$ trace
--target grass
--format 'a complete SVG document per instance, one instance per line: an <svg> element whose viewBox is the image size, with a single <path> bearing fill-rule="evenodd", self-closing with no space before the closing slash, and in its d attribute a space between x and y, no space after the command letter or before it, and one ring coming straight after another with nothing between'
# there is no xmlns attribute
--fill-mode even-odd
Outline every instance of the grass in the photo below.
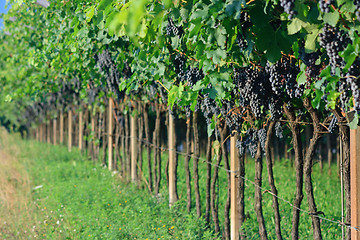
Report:
<svg viewBox="0 0 360 240"><path fill-rule="evenodd" d="M157 198L153 197L148 193L144 184L140 186L128 183L115 174L102 167L84 159L75 148L72 153L68 153L66 147L49 145L32 141L23 141L13 135L8 136L5 143L2 133L0 140L6 151L17 157L19 163L29 176L28 187L23 189L33 189L28 195L26 206L27 217L12 224L4 224L3 219L14 218L24 213L18 213L13 216L0 216L0 239L31 239L35 238L46 239L216 239L215 235L211 230L207 230L203 220L197 218L195 212L186 213L186 189L183 164L183 158L179 156L178 181L178 187L180 199L172 208L168 207L167 192L165 178L162 182L161 195ZM338 177L334 174L329 177L326 172L322 173L315 164L313 175L314 189L316 200L319 210L324 212L329 219L340 220L341 213L340 198L340 186ZM295 190L295 173L286 160L275 165L275 179L280 196L292 202ZM251 183L247 183L245 195L246 213L248 217L244 227L249 239L259 239L258 228L253 205L254 201L254 187ZM273 210L271 206L272 198L270 194L264 193L263 197L264 215L270 239L275 239ZM290 239L292 208L288 203L280 201L280 213L282 217L282 230L284 239ZM220 169L219 190L219 213L221 224L223 221L223 212L226 195L226 172ZM338 225L322 221L323 239L341 239L341 229ZM312 239L311 228L311 218L305 213L301 214L300 239ZM204 202L205 193L206 163L200 163L199 169L202 202ZM246 179L254 179L254 162L249 159L246 168ZM264 188L268 189L266 170L264 165ZM306 194L301 208L307 209ZM7 149L6 146L17 146L17 149ZM146 178L147 169L144 161L144 173ZM163 154L163 163L166 163L166 154ZM335 165L332 172L336 172ZM202 210L206 209L203 203ZM6 208L2 203L1 208Z"/></svg>

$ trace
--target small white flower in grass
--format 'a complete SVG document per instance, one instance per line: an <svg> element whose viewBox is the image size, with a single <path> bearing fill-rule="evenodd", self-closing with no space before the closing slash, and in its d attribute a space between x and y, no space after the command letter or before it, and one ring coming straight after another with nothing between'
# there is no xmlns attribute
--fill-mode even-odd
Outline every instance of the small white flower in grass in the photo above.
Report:
<svg viewBox="0 0 360 240"><path fill-rule="evenodd" d="M57 224L61 223L60 222L59 219L56 223Z"/></svg>

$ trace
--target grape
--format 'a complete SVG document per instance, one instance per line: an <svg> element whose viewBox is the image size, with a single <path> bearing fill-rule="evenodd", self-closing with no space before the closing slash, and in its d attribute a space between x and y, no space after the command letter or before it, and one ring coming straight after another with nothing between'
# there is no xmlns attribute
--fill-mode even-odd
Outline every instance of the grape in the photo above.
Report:
<svg viewBox="0 0 360 240"><path fill-rule="evenodd" d="M282 101L281 100L279 97L274 95L269 100L269 106L270 116L270 120L274 121L280 118L282 118L281 117L283 113Z"/></svg>
<svg viewBox="0 0 360 240"><path fill-rule="evenodd" d="M227 126L229 127L230 131L231 132L235 130L235 131L240 132L243 121L242 114L239 113L234 111L235 107L234 102L232 101L223 100L221 101L222 105L223 106L219 107L222 116L225 120Z"/></svg>
<svg viewBox="0 0 360 240"><path fill-rule="evenodd" d="M334 133L338 126L337 123L338 125L338 120L335 115L334 117L333 115L333 117L329 125L329 128L328 129L329 133Z"/></svg>
<svg viewBox="0 0 360 240"><path fill-rule="evenodd" d="M283 7L285 12L289 15L288 18L291 19L292 19L295 14L297 14L295 10L294 12L295 2L295 0L280 0L280 6Z"/></svg>
<svg viewBox="0 0 360 240"><path fill-rule="evenodd" d="M255 156L257 151L258 141L257 131L254 131L256 130L249 128L245 136L246 138L245 143L244 141L245 146L247 146L251 156L253 159Z"/></svg>
<svg viewBox="0 0 360 240"><path fill-rule="evenodd" d="M247 68L234 69L233 82L235 86L241 97L241 104L244 106L249 106L255 117L259 117L265 112L268 105L267 102L270 94L272 93L267 90L270 88L267 73L258 69L253 69L246 67Z"/></svg>
<svg viewBox="0 0 360 240"><path fill-rule="evenodd" d="M252 25L248 12L242 11L240 17L241 29L242 30L238 32L237 39L238 45L240 49L242 51L246 49L248 45L247 42L247 40L245 40L245 33Z"/></svg>
<svg viewBox="0 0 360 240"><path fill-rule="evenodd" d="M238 45L241 51L244 51L247 47L247 45L248 47L247 42L242 35L243 34L238 33L237 38Z"/></svg>
<svg viewBox="0 0 360 240"><path fill-rule="evenodd" d="M204 78L204 76L203 72L196 67L195 68L189 67L189 68L186 72L183 77L183 82L187 82L190 87L192 87L199 81Z"/></svg>
<svg viewBox="0 0 360 240"><path fill-rule="evenodd" d="M185 106L185 108L186 118L190 118L191 116L191 111L190 106Z"/></svg>
<svg viewBox="0 0 360 240"><path fill-rule="evenodd" d="M274 93L279 96L284 95L284 91L286 93L286 97L291 99L294 98L298 98L302 96L303 89L297 85L297 76L300 71L299 67L296 65L296 61L290 59L287 55L273 65L267 64L266 68L265 68L269 75L269 80L271 84L271 87Z"/></svg>
<svg viewBox="0 0 360 240"><path fill-rule="evenodd" d="M110 52L106 48L102 53L96 54L95 59L99 68L106 76L106 81L107 85L106 86L109 91L114 92L117 96L118 100L123 99L124 95L124 92L120 92L119 87L120 83L121 85L120 78L120 74L117 67L111 57ZM131 76L131 70L127 62L125 62L123 72L125 77L127 78Z"/></svg>
<svg viewBox="0 0 360 240"><path fill-rule="evenodd" d="M212 113L212 105L216 103L215 102L214 100L209 98L210 97L207 97L203 99L201 105L201 109L203 113L206 120L207 125L209 125L211 123Z"/></svg>
<svg viewBox="0 0 360 240"><path fill-rule="evenodd" d="M259 142L260 140L261 147L263 151L264 152L265 152L265 148L266 136L267 138L266 134L266 130L267 129L263 128L259 130L258 130L257 134L258 136Z"/></svg>
<svg viewBox="0 0 360 240"><path fill-rule="evenodd" d="M239 151L239 155L242 156L244 156L245 152L245 146L244 142L239 140L238 138L236 141L236 142L235 146L237 147Z"/></svg>
<svg viewBox="0 0 360 240"><path fill-rule="evenodd" d="M177 54L175 57L174 61L173 61L175 69L175 72L178 74L180 74L184 72L184 70L186 62L186 58L181 54Z"/></svg>
<svg viewBox="0 0 360 240"><path fill-rule="evenodd" d="M358 21L360 21L360 0L354 0L354 2L353 2L356 8L356 9L355 13Z"/></svg>
<svg viewBox="0 0 360 240"><path fill-rule="evenodd" d="M182 26L177 27L174 23L171 17L169 17L168 20L168 24L166 28L166 34L171 37L178 36L180 38L181 38L184 32Z"/></svg>
<svg viewBox="0 0 360 240"><path fill-rule="evenodd" d="M124 67L122 73L125 79L129 79L131 77L132 73L131 69L127 61L124 62Z"/></svg>
<svg viewBox="0 0 360 240"><path fill-rule="evenodd" d="M330 11L330 6L335 3L334 2L333 0L320 0L319 2L320 10L325 13L331 12Z"/></svg>
<svg viewBox="0 0 360 240"><path fill-rule="evenodd" d="M215 100L209 97L209 93L205 93L207 94L204 94L203 98L201 101L200 106L206 120L206 123L209 125L211 122L211 120L214 113L216 116L220 114L220 110L219 110L215 101ZM209 84L207 88L207 89L211 89L213 85Z"/></svg>
<svg viewBox="0 0 360 240"><path fill-rule="evenodd" d="M249 12L243 11L240 16L241 29L243 33L249 28L252 27L252 23L250 19L250 15L247 13Z"/></svg>
<svg viewBox="0 0 360 240"><path fill-rule="evenodd" d="M302 47L299 51L299 56L300 58L306 66L305 75L306 73L307 83L309 88L312 82L312 79L318 79L320 73L322 68L321 65L316 65L316 62L320 56L320 52L319 51L310 53L305 53L305 49L303 48Z"/></svg>
<svg viewBox="0 0 360 240"><path fill-rule="evenodd" d="M283 129L280 122L276 122L275 127L275 134L278 138L282 139L283 137Z"/></svg>
<svg viewBox="0 0 360 240"><path fill-rule="evenodd" d="M346 77L347 85L350 86L350 87L355 104L355 109L359 114L360 112L360 82L359 78L360 74L360 59L358 56L350 67L346 75Z"/></svg>
<svg viewBox="0 0 360 240"><path fill-rule="evenodd" d="M335 74L336 68L337 67L341 67L345 66L345 63L342 57L339 56L339 52L343 51L346 47L351 41L347 33L346 34L343 30L339 30L338 28L330 26L329 24L325 24L323 28L323 32L319 34L320 40L320 46L324 48L325 49L328 56L332 74Z"/></svg>

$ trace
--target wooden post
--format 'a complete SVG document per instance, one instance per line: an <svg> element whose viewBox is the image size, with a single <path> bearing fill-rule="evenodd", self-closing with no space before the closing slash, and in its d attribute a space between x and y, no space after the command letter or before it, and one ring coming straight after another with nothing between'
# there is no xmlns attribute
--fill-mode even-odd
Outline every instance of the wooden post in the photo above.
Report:
<svg viewBox="0 0 360 240"><path fill-rule="evenodd" d="M48 123L46 124L46 128L47 142L49 145L51 142L50 138L51 132L51 123L50 119L48 119Z"/></svg>
<svg viewBox="0 0 360 240"><path fill-rule="evenodd" d="M231 184L230 217L230 222L231 240L239 240L240 220L239 195L239 177L235 175L239 174L240 166L238 155L238 150L236 147L237 133L235 133L230 139L230 160L231 180Z"/></svg>
<svg viewBox="0 0 360 240"><path fill-rule="evenodd" d="M57 143L57 120L55 117L53 120L53 144L56 145Z"/></svg>
<svg viewBox="0 0 360 240"><path fill-rule="evenodd" d="M360 204L360 126L356 129L351 129L350 132L350 174L351 204L351 226L358 228L360 228L360 208L359 210ZM351 229L351 240L360 240L360 231L356 231L355 229Z"/></svg>
<svg viewBox="0 0 360 240"><path fill-rule="evenodd" d="M36 129L36 141L39 141L39 126L37 126Z"/></svg>
<svg viewBox="0 0 360 240"><path fill-rule="evenodd" d="M78 146L81 151L83 147L83 114L82 109L79 113L79 137Z"/></svg>
<svg viewBox="0 0 360 240"><path fill-rule="evenodd" d="M113 138L112 134L113 126L113 99L111 98L109 98L108 113L108 166L109 170L113 170Z"/></svg>
<svg viewBox="0 0 360 240"><path fill-rule="evenodd" d="M39 129L39 141L42 142L43 140L43 124L40 124Z"/></svg>
<svg viewBox="0 0 360 240"><path fill-rule="evenodd" d="M60 144L63 144L64 142L64 117L63 112L61 109L60 116L60 127L59 125Z"/></svg>
<svg viewBox="0 0 360 240"><path fill-rule="evenodd" d="M95 135L96 137L95 130L95 118L96 114L94 115L93 116L93 112L92 110L90 114L91 118L91 140L89 144L91 144L91 148L90 146L91 152L91 157L93 161L95 158L95 147L96 149L95 140Z"/></svg>
<svg viewBox="0 0 360 240"><path fill-rule="evenodd" d="M71 152L72 148L72 111L73 110L69 109L68 114L68 151Z"/></svg>
<svg viewBox="0 0 360 240"><path fill-rule="evenodd" d="M46 123L43 123L42 126L42 142L44 142L45 144L46 140Z"/></svg>
<svg viewBox="0 0 360 240"><path fill-rule="evenodd" d="M176 149L175 136L176 138L175 131L175 124L174 117L170 112L169 114L169 124L168 137L169 157L169 186L169 206L171 207L178 199L177 200L176 181L176 170L177 172L176 165Z"/></svg>
<svg viewBox="0 0 360 240"><path fill-rule="evenodd" d="M138 148L137 141L136 136L137 138L137 118L132 113L130 116L130 132L131 156L131 177L132 181L136 181L137 179L137 157L138 153L137 152Z"/></svg>

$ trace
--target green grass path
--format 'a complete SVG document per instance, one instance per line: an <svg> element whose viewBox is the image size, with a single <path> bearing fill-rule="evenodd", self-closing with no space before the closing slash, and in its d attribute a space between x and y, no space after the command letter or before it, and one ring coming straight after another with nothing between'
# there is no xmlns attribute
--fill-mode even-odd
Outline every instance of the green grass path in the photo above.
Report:
<svg viewBox="0 0 360 240"><path fill-rule="evenodd" d="M153 197L145 190L140 189L134 184L126 183L120 179L117 174L113 174L106 169L82 158L79 152L68 153L64 147L50 146L32 141L24 141L10 137L10 141L1 145L18 144L20 162L24 165L31 179L31 187L43 186L32 191L32 203L29 208L32 224L19 223L8 227L11 234L0 233L0 239L201 239L213 239L210 233L205 231L204 222L191 214L186 214L181 202L170 209L165 195L158 199Z"/></svg>

